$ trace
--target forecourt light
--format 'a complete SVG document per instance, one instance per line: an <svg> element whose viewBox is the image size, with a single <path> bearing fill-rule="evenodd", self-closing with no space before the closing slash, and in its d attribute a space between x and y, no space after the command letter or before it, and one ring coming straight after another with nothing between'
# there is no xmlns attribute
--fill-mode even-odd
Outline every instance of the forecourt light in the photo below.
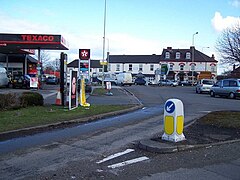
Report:
<svg viewBox="0 0 240 180"><path fill-rule="evenodd" d="M164 109L164 134L162 135L162 139L165 140L174 142L178 142L186 139L183 133L184 119L184 113L183 104L181 100L177 99L168 99L165 104Z"/></svg>

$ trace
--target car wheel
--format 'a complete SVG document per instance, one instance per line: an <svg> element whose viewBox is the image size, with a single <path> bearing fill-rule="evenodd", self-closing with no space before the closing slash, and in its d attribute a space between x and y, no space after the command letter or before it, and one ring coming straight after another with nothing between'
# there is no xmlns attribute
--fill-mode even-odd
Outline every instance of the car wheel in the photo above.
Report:
<svg viewBox="0 0 240 180"><path fill-rule="evenodd" d="M229 95L229 98L234 99L235 97L234 93L231 92Z"/></svg>
<svg viewBox="0 0 240 180"><path fill-rule="evenodd" d="M215 97L215 93L212 91L210 91L210 95L211 97Z"/></svg>
<svg viewBox="0 0 240 180"><path fill-rule="evenodd" d="M198 95L198 90L196 88L196 92Z"/></svg>

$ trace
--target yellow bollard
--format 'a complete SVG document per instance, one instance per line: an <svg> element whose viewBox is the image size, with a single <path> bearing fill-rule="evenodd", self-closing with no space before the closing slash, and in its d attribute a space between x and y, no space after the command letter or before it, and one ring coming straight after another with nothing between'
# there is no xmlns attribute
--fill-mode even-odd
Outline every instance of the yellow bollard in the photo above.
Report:
<svg viewBox="0 0 240 180"><path fill-rule="evenodd" d="M171 141L176 142L178 142L186 139L183 133L184 121L184 117L183 104L181 100L177 99L170 99L166 101L164 108L164 133L162 137L163 140Z"/></svg>
<svg viewBox="0 0 240 180"><path fill-rule="evenodd" d="M85 80L83 77L81 80L81 84L80 88L81 88L80 92L80 96L79 100L80 100L79 104L84 107L89 107L90 105L90 104L86 102L85 87Z"/></svg>

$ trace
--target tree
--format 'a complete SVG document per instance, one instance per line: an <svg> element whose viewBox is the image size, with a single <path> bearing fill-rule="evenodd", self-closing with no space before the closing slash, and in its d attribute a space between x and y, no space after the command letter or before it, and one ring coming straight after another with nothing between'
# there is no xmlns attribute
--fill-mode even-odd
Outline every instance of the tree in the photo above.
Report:
<svg viewBox="0 0 240 180"><path fill-rule="evenodd" d="M56 58L55 60L50 60L46 62L45 61L44 68L46 69L49 68L47 69L52 69L54 71L59 71L60 69L60 60Z"/></svg>
<svg viewBox="0 0 240 180"><path fill-rule="evenodd" d="M220 37L217 41L216 48L218 52L219 52L221 56L220 63L223 64L229 64L234 65L232 64L239 65L240 63L240 21L239 23L232 27L233 28L228 28L222 32L221 36Z"/></svg>
<svg viewBox="0 0 240 180"><path fill-rule="evenodd" d="M50 60L50 56L48 52L43 50L41 50L40 55L40 61L45 68L46 63L47 65ZM35 56L38 60L38 55L36 55Z"/></svg>

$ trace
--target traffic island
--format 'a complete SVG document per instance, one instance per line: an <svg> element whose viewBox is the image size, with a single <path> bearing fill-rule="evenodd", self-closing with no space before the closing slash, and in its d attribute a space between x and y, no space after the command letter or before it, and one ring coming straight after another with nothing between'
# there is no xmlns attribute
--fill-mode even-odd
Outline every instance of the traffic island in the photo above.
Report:
<svg viewBox="0 0 240 180"><path fill-rule="evenodd" d="M211 148L214 146L218 146L224 144L228 144L238 142L240 142L240 115L239 117L240 112L231 112L225 111L227 112L213 112L199 119L195 120L190 124L184 128L184 133L186 140L178 142L172 142L163 140L160 134L158 136L148 140L142 140L137 144L138 148L151 152L164 154L167 153L174 153L183 151L187 151L200 148ZM232 115L230 119L229 118L229 114ZM221 116L221 119L218 118L218 115ZM226 125L225 122L229 122Z"/></svg>

